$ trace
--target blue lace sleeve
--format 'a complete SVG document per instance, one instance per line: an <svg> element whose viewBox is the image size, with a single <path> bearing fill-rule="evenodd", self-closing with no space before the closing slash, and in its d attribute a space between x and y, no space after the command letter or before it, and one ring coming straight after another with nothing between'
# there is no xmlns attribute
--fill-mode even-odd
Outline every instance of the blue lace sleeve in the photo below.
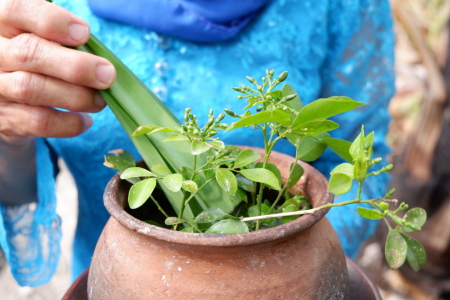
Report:
<svg viewBox="0 0 450 300"><path fill-rule="evenodd" d="M0 229L0 242L10 265L12 274L20 285L37 286L46 283L56 270L58 265L59 259L61 234L60 219L56 213L55 182L55 168L54 157L44 139L37 139L36 152L38 191L38 203L33 203L15 206L0 206L0 221L3 225Z"/></svg>
<svg viewBox="0 0 450 300"><path fill-rule="evenodd" d="M370 0L363 0L357 5L346 7L346 1L334 1L333 5L329 12L329 25L330 35L328 43L330 47L322 73L323 82L321 94L324 98L335 95L344 95L368 104L349 114L345 114L334 119L340 124L345 124L345 131L337 129L334 137L352 140L358 135L361 129L360 124L364 124L366 134L375 131L374 148L374 156L381 157L386 162L389 149L385 142L390 118L388 114L388 104L394 92L394 38L390 8L388 1ZM374 232L377 222L363 219L357 214L355 205L332 209L329 213L328 217L339 235L346 254L353 257L357 254L357 248L353 245L358 245ZM368 178L364 185L363 199L367 199L384 196L389 180L389 175L383 174ZM326 156L315 164L325 175L335 166L343 161L330 151ZM336 202L353 199L356 195L356 185L351 192L343 197L335 197Z"/></svg>

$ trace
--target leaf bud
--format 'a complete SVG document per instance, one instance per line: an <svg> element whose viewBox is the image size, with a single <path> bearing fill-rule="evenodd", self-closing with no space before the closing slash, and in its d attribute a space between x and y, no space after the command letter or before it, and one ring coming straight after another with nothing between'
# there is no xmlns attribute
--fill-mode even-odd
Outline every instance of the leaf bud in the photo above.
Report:
<svg viewBox="0 0 450 300"><path fill-rule="evenodd" d="M386 211L390 207L389 203L383 201L379 203L378 204L379 208L383 211Z"/></svg>
<svg viewBox="0 0 450 300"><path fill-rule="evenodd" d="M289 72L285 71L283 72L279 75L277 79L279 82L283 82L288 77L288 73Z"/></svg>
<svg viewBox="0 0 450 300"><path fill-rule="evenodd" d="M233 111L229 109L224 109L225 113L232 117L239 117L239 115L238 115Z"/></svg>
<svg viewBox="0 0 450 300"><path fill-rule="evenodd" d="M247 79L250 83L255 84L256 84L256 80L252 77L248 76L246 76Z"/></svg>
<svg viewBox="0 0 450 300"><path fill-rule="evenodd" d="M291 101L297 97L297 96L296 94L292 94L287 96L283 98L286 100L284 101Z"/></svg>
<svg viewBox="0 0 450 300"><path fill-rule="evenodd" d="M384 198L386 199L391 197L395 192L395 188L390 189L385 195Z"/></svg>
<svg viewBox="0 0 450 300"><path fill-rule="evenodd" d="M223 120L225 116L225 113L221 112L223 113L220 113L218 117L217 116L216 121L217 123Z"/></svg>
<svg viewBox="0 0 450 300"><path fill-rule="evenodd" d="M210 115L206 124L206 127L209 128L214 122L214 116Z"/></svg>
<svg viewBox="0 0 450 300"><path fill-rule="evenodd" d="M392 165L394 164L389 164L383 168L383 170L388 172L392 170L394 166Z"/></svg>

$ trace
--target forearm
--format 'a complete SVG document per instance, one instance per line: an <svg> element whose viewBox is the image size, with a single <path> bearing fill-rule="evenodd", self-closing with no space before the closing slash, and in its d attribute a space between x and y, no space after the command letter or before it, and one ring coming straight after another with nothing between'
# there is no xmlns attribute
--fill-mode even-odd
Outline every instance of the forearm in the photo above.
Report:
<svg viewBox="0 0 450 300"><path fill-rule="evenodd" d="M35 151L36 147L36 142L34 138L23 141L20 143L8 143L0 139L0 205L18 205L33 202L37 200L36 167Z"/></svg>

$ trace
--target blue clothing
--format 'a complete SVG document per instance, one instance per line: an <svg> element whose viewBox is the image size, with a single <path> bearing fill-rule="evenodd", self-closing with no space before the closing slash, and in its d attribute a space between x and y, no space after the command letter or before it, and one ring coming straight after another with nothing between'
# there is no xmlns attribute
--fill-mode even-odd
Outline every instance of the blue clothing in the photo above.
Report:
<svg viewBox="0 0 450 300"><path fill-rule="evenodd" d="M288 82L295 88L305 104L320 97L343 95L370 104L334 119L345 127L332 132L333 137L354 139L359 132L361 124L365 124L366 132L376 131L374 154L386 159L389 150L385 143L389 120L387 106L394 92L394 72L393 58L394 40L391 15L388 1L380 0L274 0L234 38L224 42L202 44L98 18L89 9L85 0L58 0L59 4L87 20L93 33L125 62L130 68L171 110L181 121L185 107L191 107L200 120L205 120L211 105L217 113L226 108L241 107L231 87L241 84L246 75L259 77L267 68L289 72ZM79 195L78 210L79 217L74 244L73 271L74 278L88 266L98 237L109 216L103 205L102 197L104 188L115 172L103 166L103 155L110 150L121 148L131 152L138 158L137 152L110 110L106 108L102 112L92 115L94 122L93 127L79 137L64 139L39 139L37 152L38 162L38 203L13 208L1 207L4 226L0 226L0 236L14 275L20 284L34 286L47 282L57 265L59 256L60 221L55 212L54 178L55 157L63 158L74 176ZM346 254L353 258L361 243L374 232L377 223L360 218L354 205L332 209L327 215L339 236ZM247 129L224 135L225 143L260 146L258 135ZM385 174L367 179L365 199L384 195L389 178ZM327 175L334 166L343 161L331 152L313 165ZM286 144L279 147L281 151L292 154L293 148ZM336 198L335 202L354 198L354 194Z"/></svg>
<svg viewBox="0 0 450 300"><path fill-rule="evenodd" d="M199 42L214 42L227 40L237 35L241 29L245 26L257 15L259 11L269 0L183 0L171 1L149 0L135 0L131 3L127 0L88 0L90 9L98 16L107 19L117 21L177 37Z"/></svg>

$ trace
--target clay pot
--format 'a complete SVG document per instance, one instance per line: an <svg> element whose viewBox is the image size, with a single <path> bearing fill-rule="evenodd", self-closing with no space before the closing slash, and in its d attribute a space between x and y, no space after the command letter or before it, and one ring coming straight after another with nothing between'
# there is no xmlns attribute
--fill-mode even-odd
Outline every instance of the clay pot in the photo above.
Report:
<svg viewBox="0 0 450 300"><path fill-rule="evenodd" d="M349 284L345 257L335 232L326 218L326 210L320 211L313 215L304 216L293 221L276 227L247 233L222 235L179 232L147 224L125 212L129 185L115 175L107 186L104 197L105 205L111 216L97 244L89 272L88 293L90 299L128 299L324 299L347 299ZM326 180L319 172L308 165L301 163L305 170L305 176L295 188L302 188L305 195L311 199L314 207L332 202L333 198L327 191ZM294 158L276 152L270 161L278 165L285 177Z"/></svg>

